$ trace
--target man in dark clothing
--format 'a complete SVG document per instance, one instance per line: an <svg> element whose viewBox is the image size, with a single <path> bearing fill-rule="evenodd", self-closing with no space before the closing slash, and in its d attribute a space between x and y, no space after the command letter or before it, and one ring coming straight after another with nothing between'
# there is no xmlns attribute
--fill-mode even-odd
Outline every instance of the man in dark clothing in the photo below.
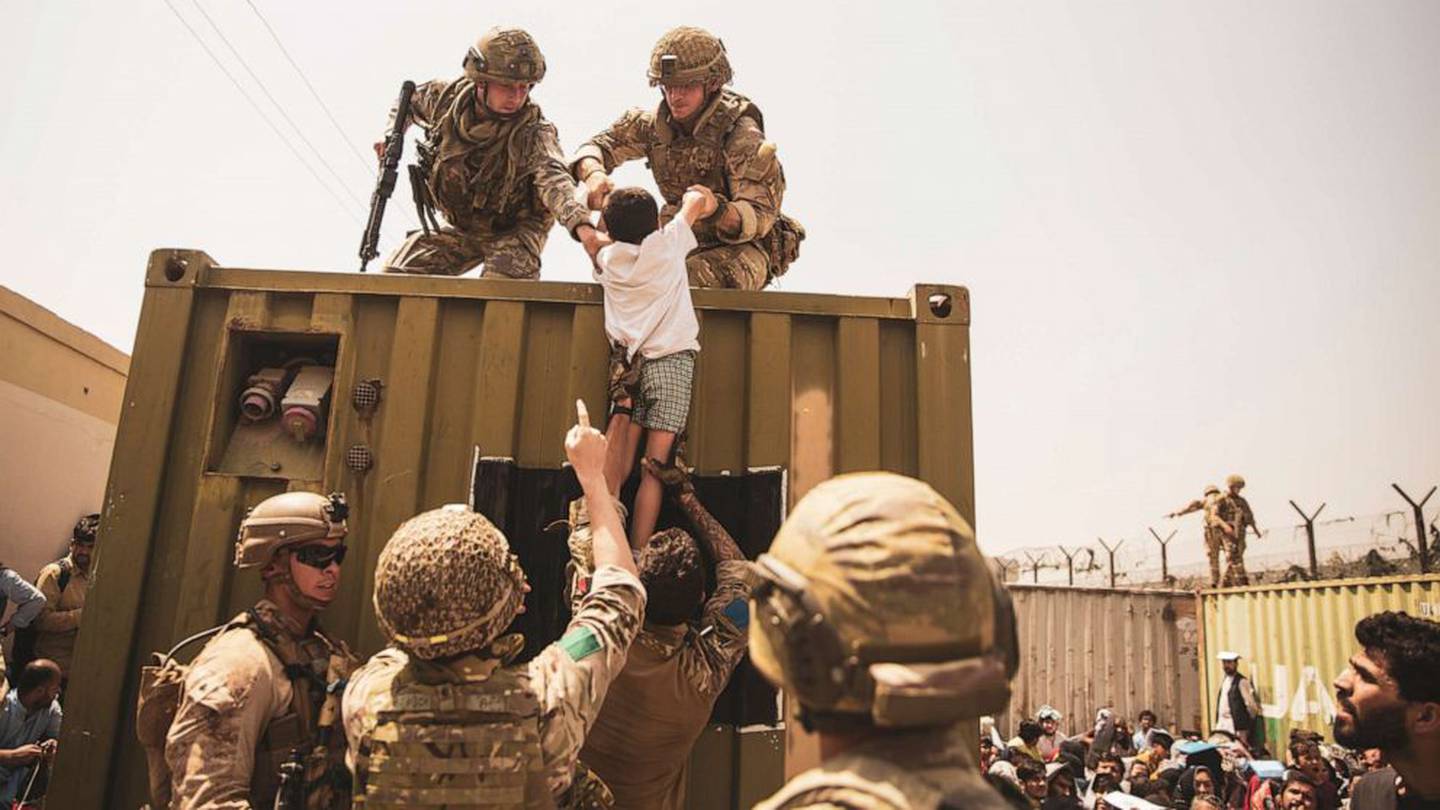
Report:
<svg viewBox="0 0 1440 810"><path fill-rule="evenodd" d="M1252 681L1238 672L1239 653L1223 651L1218 654L1224 674L1216 703L1216 716L1212 725L1216 729L1232 733L1248 747L1251 743L1255 720L1259 717L1261 709Z"/></svg>
<svg viewBox="0 0 1440 810"><path fill-rule="evenodd" d="M1332 729L1337 742L1352 749L1379 748L1392 765L1364 775L1351 786L1351 810L1440 810L1440 707L1440 623L1389 611L1362 619L1354 629L1360 649L1349 661L1350 666L1334 682L1338 706Z"/></svg>

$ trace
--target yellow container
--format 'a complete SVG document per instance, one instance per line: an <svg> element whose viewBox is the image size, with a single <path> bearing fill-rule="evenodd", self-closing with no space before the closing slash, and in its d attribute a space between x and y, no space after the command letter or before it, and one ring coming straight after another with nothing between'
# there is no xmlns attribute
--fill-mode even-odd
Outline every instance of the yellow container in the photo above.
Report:
<svg viewBox="0 0 1440 810"><path fill-rule="evenodd" d="M76 810L139 806L147 779L133 727L136 680L146 655L235 614L259 594L257 577L236 575L230 565L236 526L248 506L285 489L345 490L351 503L351 554L336 603L324 616L325 625L368 656L382 643L369 606L375 560L397 524L421 510L468 500L478 457L512 458L517 468L559 470L576 397L603 415L608 368L601 291L591 284L226 269L199 251L158 250L149 258L146 291L106 494L93 588L76 647L78 677L70 688L51 805ZM917 285L902 299L718 290L695 290L702 344L690 423L689 461L703 474L735 473L770 466L784 469L789 504L817 483L839 472L882 468L924 478L974 520L968 293L960 287ZM717 806L734 806L779 784L777 725L716 733L735 744L706 746L727 752L729 796L706 795ZM285 359L334 370L331 388L317 372L280 422L246 423L239 404L283 399L263 388L280 384L271 369Z"/></svg>
<svg viewBox="0 0 1440 810"><path fill-rule="evenodd" d="M1303 727L1330 736L1335 704L1332 681L1344 669L1357 647L1353 631L1360 618L1388 610L1401 611L1434 620L1440 619L1440 575L1426 575L1279 584L1205 591L1200 595L1206 731L1213 724L1223 672L1216 656L1223 650L1241 654L1240 671L1254 682L1262 708L1265 743L1277 757L1285 749L1291 728Z"/></svg>

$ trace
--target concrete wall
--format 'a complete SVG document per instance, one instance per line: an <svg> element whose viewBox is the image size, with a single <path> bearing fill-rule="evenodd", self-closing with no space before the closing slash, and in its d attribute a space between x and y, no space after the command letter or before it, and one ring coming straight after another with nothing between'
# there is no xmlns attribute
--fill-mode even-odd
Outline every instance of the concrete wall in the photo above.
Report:
<svg viewBox="0 0 1440 810"><path fill-rule="evenodd" d="M80 516L100 509L129 367L128 356L8 288L0 287L0 449L0 560L32 581L42 565L64 553L72 524Z"/></svg>

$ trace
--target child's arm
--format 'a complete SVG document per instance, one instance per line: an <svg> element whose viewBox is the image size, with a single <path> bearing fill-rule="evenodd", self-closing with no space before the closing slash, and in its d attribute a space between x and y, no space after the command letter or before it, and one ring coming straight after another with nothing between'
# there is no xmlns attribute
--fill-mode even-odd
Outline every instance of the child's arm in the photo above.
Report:
<svg viewBox="0 0 1440 810"><path fill-rule="evenodd" d="M712 190L705 186L697 184L689 187L683 197L679 214L692 228L696 222L709 216L717 210L718 203Z"/></svg>

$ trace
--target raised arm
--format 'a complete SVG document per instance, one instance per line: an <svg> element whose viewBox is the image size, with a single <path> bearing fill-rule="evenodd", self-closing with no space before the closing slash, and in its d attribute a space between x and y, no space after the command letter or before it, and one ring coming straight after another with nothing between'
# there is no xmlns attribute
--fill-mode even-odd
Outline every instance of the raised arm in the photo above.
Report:
<svg viewBox="0 0 1440 810"><path fill-rule="evenodd" d="M609 493L604 476L604 465L607 448L605 436L590 426L588 412L582 400L577 400L577 424L570 429L565 441L566 452L583 490L590 519L594 562L597 570L606 565L614 565L636 576L638 572L622 523Z"/></svg>
<svg viewBox="0 0 1440 810"><path fill-rule="evenodd" d="M667 465L660 465L648 458L643 458L642 465L663 484L696 531L696 536L717 563L732 560L746 560L743 552L733 538L724 527L704 506L697 497L688 474L679 463Z"/></svg>
<svg viewBox="0 0 1440 810"><path fill-rule="evenodd" d="M582 145L571 160L569 167L575 179L585 185L587 192L587 205L593 210L599 210L603 205L604 197L614 188L608 174L621 164L647 156L654 131L653 115L637 108L629 110L610 126Z"/></svg>
<svg viewBox="0 0 1440 810"><path fill-rule="evenodd" d="M1170 513L1165 517L1172 518L1176 518L1203 509L1205 504L1200 500L1194 500L1182 509Z"/></svg>

